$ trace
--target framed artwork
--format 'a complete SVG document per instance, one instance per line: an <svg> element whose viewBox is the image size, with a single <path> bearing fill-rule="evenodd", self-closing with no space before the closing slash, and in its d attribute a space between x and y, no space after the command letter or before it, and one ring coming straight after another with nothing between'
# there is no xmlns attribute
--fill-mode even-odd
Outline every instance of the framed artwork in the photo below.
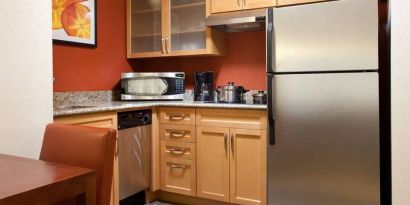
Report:
<svg viewBox="0 0 410 205"><path fill-rule="evenodd" d="M52 16L53 42L75 44L96 47L96 4L95 0L52 0Z"/></svg>

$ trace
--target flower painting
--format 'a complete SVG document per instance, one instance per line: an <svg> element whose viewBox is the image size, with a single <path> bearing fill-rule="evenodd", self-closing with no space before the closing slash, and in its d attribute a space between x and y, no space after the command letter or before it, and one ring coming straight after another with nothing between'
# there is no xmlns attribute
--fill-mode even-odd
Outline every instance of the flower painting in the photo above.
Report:
<svg viewBox="0 0 410 205"><path fill-rule="evenodd" d="M59 42L82 44L94 46L96 45L96 41L95 4L95 0L52 0L52 18L53 40Z"/></svg>

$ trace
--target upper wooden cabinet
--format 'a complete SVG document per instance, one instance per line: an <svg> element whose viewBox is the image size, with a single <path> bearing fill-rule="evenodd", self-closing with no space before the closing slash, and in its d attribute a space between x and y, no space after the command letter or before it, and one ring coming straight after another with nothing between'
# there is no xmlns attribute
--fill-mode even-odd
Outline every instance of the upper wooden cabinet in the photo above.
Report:
<svg viewBox="0 0 410 205"><path fill-rule="evenodd" d="M278 0L278 6L284 6L289 5L300 4L309 3L320 2L329 1L327 0Z"/></svg>
<svg viewBox="0 0 410 205"><path fill-rule="evenodd" d="M212 0L211 3L211 7L212 13L217 13L235 11L250 9L263 8L276 6L276 0Z"/></svg>
<svg viewBox="0 0 410 205"><path fill-rule="evenodd" d="M205 26L206 17L211 14L210 0L127 0L127 58L143 58L154 57L177 56L206 55L223 55L225 51L224 33L212 29Z"/></svg>
<svg viewBox="0 0 410 205"><path fill-rule="evenodd" d="M212 13L226 12L233 11L241 10L242 8L242 0L213 0L211 1L212 9Z"/></svg>

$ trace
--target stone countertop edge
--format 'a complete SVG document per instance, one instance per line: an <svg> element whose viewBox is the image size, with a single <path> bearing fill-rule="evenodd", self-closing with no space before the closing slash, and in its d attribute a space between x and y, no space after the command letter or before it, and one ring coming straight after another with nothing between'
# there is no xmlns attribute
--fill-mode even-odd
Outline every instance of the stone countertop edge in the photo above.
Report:
<svg viewBox="0 0 410 205"><path fill-rule="evenodd" d="M207 103L199 102L191 101L193 102L179 101L148 101L144 102L130 101L114 101L107 104L87 104L88 106L92 106L94 107L72 109L58 110L53 110L53 116L58 117L76 115L97 113L114 111L118 111L132 109L148 108L157 107L181 107L204 108L229 109L237 109L266 110L268 105L250 104L238 104L216 103Z"/></svg>

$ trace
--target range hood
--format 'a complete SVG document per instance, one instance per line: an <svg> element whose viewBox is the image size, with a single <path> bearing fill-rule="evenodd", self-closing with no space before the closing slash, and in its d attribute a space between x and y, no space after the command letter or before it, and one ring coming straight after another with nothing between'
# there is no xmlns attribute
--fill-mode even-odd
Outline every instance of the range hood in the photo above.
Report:
<svg viewBox="0 0 410 205"><path fill-rule="evenodd" d="M266 9L257 9L253 10L248 10L232 12L222 13L210 15L206 20L206 25L221 31L228 32L236 32L256 30L264 30L265 28Z"/></svg>

